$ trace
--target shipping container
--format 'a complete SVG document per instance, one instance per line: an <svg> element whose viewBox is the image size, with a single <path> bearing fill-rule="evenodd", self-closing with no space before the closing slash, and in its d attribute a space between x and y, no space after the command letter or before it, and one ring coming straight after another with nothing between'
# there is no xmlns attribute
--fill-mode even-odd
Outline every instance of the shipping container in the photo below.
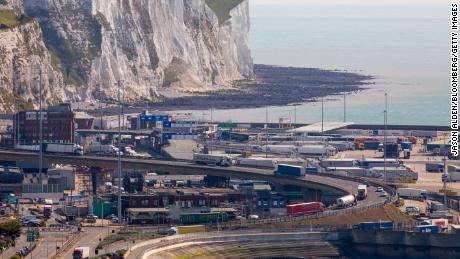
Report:
<svg viewBox="0 0 460 259"><path fill-rule="evenodd" d="M401 149L399 144L386 144L386 150L385 148L386 157L389 158L399 158L400 153Z"/></svg>
<svg viewBox="0 0 460 259"><path fill-rule="evenodd" d="M289 216L300 216L312 214L320 212L323 212L324 210L323 204L320 202L307 202L309 203L304 203L288 205L286 207L286 214Z"/></svg>
<svg viewBox="0 0 460 259"><path fill-rule="evenodd" d="M401 142L400 145L401 145L401 149L405 150L404 149L412 150L412 142Z"/></svg>
<svg viewBox="0 0 460 259"><path fill-rule="evenodd" d="M382 143L379 141L365 141L364 144L364 149L367 150L378 150L379 146Z"/></svg>

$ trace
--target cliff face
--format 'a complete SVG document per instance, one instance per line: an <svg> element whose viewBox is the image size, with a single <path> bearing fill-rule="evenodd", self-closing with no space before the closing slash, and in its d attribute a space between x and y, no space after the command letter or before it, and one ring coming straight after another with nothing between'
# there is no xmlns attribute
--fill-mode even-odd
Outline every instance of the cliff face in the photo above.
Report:
<svg viewBox="0 0 460 259"><path fill-rule="evenodd" d="M167 96L177 92L205 91L220 87L231 86L231 81L252 75L252 61L248 44L249 22L248 0L54 0L8 0L9 8L14 8L18 14L23 10L33 21L0 31L0 48L8 47L16 53L6 55L7 62L0 64L1 71L5 68L10 73L1 75L7 79L2 82L2 88L11 93L16 84L25 85L25 96L34 102L32 76L22 76L29 68L14 66L13 61L19 56L31 61L26 63L27 67L34 67L33 60L41 65L44 81L52 81L45 87L49 93L47 97L48 102L55 101L104 99L116 99L117 93L116 81L123 82L126 99L133 100L151 99L163 95ZM31 32L33 36L29 42L42 50L31 54L31 46L24 43L24 31ZM13 37L16 43L14 48L11 44ZM4 40L3 35L8 35L9 40Z"/></svg>

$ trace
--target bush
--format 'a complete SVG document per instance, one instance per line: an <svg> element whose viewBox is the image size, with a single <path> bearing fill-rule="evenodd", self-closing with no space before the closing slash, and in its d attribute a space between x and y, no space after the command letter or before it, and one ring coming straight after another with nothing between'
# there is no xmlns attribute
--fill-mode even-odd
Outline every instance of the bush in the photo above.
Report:
<svg viewBox="0 0 460 259"><path fill-rule="evenodd" d="M12 259L21 259L21 256L17 255L19 254L14 254L14 255L9 258Z"/></svg>
<svg viewBox="0 0 460 259"><path fill-rule="evenodd" d="M0 232L2 232L8 235L8 236L17 237L20 235L22 226L21 225L19 221L20 220L11 220L0 224Z"/></svg>

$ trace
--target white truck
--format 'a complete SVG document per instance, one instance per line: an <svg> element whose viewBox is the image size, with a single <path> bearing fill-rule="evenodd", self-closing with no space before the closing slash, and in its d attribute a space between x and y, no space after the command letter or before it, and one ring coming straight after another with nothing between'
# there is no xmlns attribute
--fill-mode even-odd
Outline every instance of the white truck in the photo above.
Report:
<svg viewBox="0 0 460 259"><path fill-rule="evenodd" d="M447 174L443 174L442 176L442 180L448 182L455 182L460 181L460 172L450 172Z"/></svg>
<svg viewBox="0 0 460 259"><path fill-rule="evenodd" d="M83 154L83 149L80 145L69 143L70 144L58 143L43 143L43 151L49 153L69 154L79 155L82 156Z"/></svg>
<svg viewBox="0 0 460 259"><path fill-rule="evenodd" d="M301 146L297 148L297 152L300 154L312 155L321 156L330 156L335 154L336 153L336 149L334 147L327 145L329 146L321 145L307 145L305 146Z"/></svg>
<svg viewBox="0 0 460 259"><path fill-rule="evenodd" d="M356 205L357 201L356 197L354 195L350 194L339 198L338 198L336 202L337 202L338 207L343 208L344 208Z"/></svg>
<svg viewBox="0 0 460 259"><path fill-rule="evenodd" d="M410 198L421 199L426 199L428 194L427 190L422 189L410 188L398 188L397 191L398 195L402 198L407 198L412 199Z"/></svg>
<svg viewBox="0 0 460 259"><path fill-rule="evenodd" d="M72 254L72 258L75 259L84 259L89 258L90 254L90 248L86 246L84 247L76 247L73 252Z"/></svg>
<svg viewBox="0 0 460 259"><path fill-rule="evenodd" d="M113 154L117 152L118 152L118 148L115 147L115 146L108 144L102 144L99 142L92 142L88 147L88 151L89 153L108 154Z"/></svg>
<svg viewBox="0 0 460 259"><path fill-rule="evenodd" d="M275 168L277 164L277 162L276 160L266 159L257 159L243 158L239 158L237 161L240 166L256 167L261 168Z"/></svg>
<svg viewBox="0 0 460 259"><path fill-rule="evenodd" d="M293 145L267 145L262 147L262 151L277 153L291 153L295 151L296 151L296 147Z"/></svg>
<svg viewBox="0 0 460 259"><path fill-rule="evenodd" d="M204 154L194 153L193 157L193 161L198 164L210 165L214 165L227 167L232 165L232 161L231 157L219 155Z"/></svg>

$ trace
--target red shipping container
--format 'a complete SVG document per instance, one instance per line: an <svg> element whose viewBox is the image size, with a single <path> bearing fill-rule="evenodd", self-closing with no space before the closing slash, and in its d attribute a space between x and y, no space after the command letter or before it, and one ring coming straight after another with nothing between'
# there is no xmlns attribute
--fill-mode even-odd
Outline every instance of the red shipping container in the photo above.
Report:
<svg viewBox="0 0 460 259"><path fill-rule="evenodd" d="M306 203L294 204L286 206L287 210L287 215L294 216L299 216L311 214L324 211L323 204L320 202L308 202L310 203Z"/></svg>

